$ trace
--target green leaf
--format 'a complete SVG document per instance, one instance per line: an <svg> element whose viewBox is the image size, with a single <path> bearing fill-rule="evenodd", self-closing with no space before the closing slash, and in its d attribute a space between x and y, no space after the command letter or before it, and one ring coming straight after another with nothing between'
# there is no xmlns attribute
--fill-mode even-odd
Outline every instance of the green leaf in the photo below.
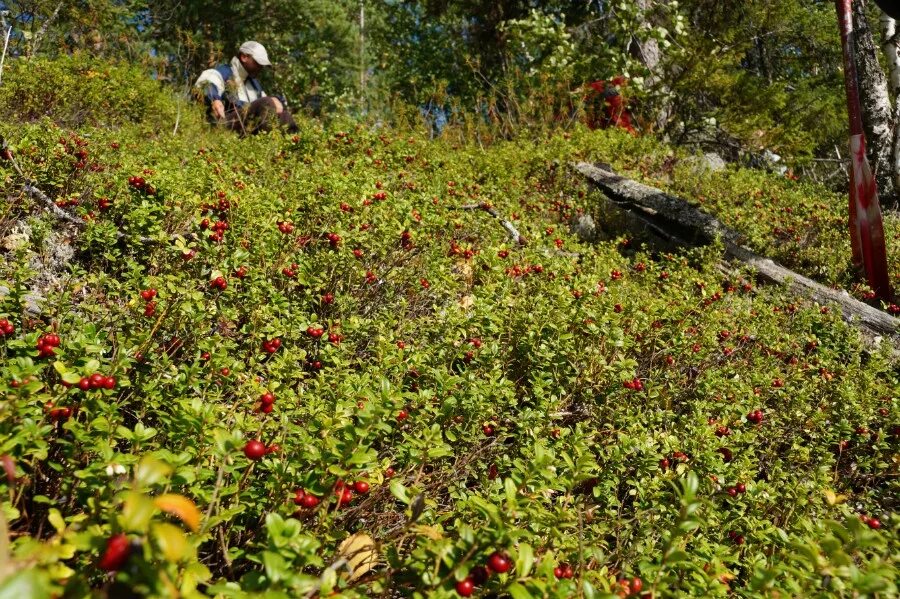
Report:
<svg viewBox="0 0 900 599"><path fill-rule="evenodd" d="M167 561L176 563L188 557L190 546L185 535L179 527L169 523L155 523L152 527L152 535Z"/></svg>
<svg viewBox="0 0 900 599"><path fill-rule="evenodd" d="M399 480L395 480L390 483L390 490L394 497L400 501L405 504L409 504L410 500L408 496L408 492L405 486L402 485Z"/></svg>
<svg viewBox="0 0 900 599"><path fill-rule="evenodd" d="M526 543L521 543L518 548L518 553L516 561L516 573L520 578L524 578L528 576L534 563L534 555L532 547Z"/></svg>
<svg viewBox="0 0 900 599"><path fill-rule="evenodd" d="M531 599L532 597L531 593L522 585L517 582L513 582L506 590L513 599Z"/></svg>
<svg viewBox="0 0 900 599"><path fill-rule="evenodd" d="M140 492L130 491L126 493L120 518L120 523L125 530L140 533L145 533L153 516L156 512L157 508L151 499Z"/></svg>
<svg viewBox="0 0 900 599"><path fill-rule="evenodd" d="M48 520L57 532L57 533L61 533L66 529L66 525L58 509L54 508L50 508L48 515Z"/></svg>
<svg viewBox="0 0 900 599"><path fill-rule="evenodd" d="M50 590L49 581L44 573L36 569L24 569L16 572L11 576L0 582L0 599L49 599L50 595Z"/></svg>
<svg viewBox="0 0 900 599"><path fill-rule="evenodd" d="M141 460L135 470L135 482L140 487L147 487L161 483L172 473L172 467L151 455L146 455Z"/></svg>

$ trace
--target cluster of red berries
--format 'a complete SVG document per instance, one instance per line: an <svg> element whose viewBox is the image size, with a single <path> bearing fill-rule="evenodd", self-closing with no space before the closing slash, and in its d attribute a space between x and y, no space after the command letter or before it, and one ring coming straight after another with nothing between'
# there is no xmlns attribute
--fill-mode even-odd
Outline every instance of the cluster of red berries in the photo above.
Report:
<svg viewBox="0 0 900 599"><path fill-rule="evenodd" d="M260 405L257 411L268 414L273 410L274 403L275 401L275 397L273 393L269 391L267 391L260 396Z"/></svg>
<svg viewBox="0 0 900 599"><path fill-rule="evenodd" d="M81 377L77 385L80 390L85 391L106 389L107 390L111 390L115 389L117 382L116 378L112 376L105 376L99 373L94 373L89 376Z"/></svg>
<svg viewBox="0 0 900 599"><path fill-rule="evenodd" d="M7 319L0 319L0 336L6 336L11 335L15 333L15 328L13 324Z"/></svg>
<svg viewBox="0 0 900 599"><path fill-rule="evenodd" d="M860 520L873 530L877 530L881 528L882 524L880 520L874 517L870 517L864 514L859 515Z"/></svg>
<svg viewBox="0 0 900 599"><path fill-rule="evenodd" d="M310 325L306 330L307 335L311 337L316 340L320 339L324 333L324 329L320 327Z"/></svg>
<svg viewBox="0 0 900 599"><path fill-rule="evenodd" d="M372 197L374 200L383 201L385 200L387 196L386 192L382 191L381 191L374 193Z"/></svg>
<svg viewBox="0 0 900 599"><path fill-rule="evenodd" d="M291 234L294 230L294 226L291 222L287 221L278 221L277 225L280 232L286 235Z"/></svg>
<svg viewBox="0 0 900 599"><path fill-rule="evenodd" d="M150 317L154 315L156 308L156 303L154 299L157 295L156 289L151 288L140 291L141 298L146 302L144 312L144 317Z"/></svg>
<svg viewBox="0 0 900 599"><path fill-rule="evenodd" d="M294 492L295 494L293 500L294 504L306 509L314 509L320 502L320 498L302 489L298 489Z"/></svg>
<svg viewBox="0 0 900 599"><path fill-rule="evenodd" d="M528 265L522 266L516 265L506 270L506 272L509 276L514 278L528 275L531 273L540 274L544 271L543 265L537 264L535 265Z"/></svg>
<svg viewBox="0 0 900 599"><path fill-rule="evenodd" d="M665 471L671 466L677 465L679 461L683 462L687 462L689 460L689 456L683 452L679 451L675 451L671 456L671 458L667 457L662 458L659 462L660 468Z"/></svg>
<svg viewBox="0 0 900 599"><path fill-rule="evenodd" d="M227 282L224 276L218 276L210 281L210 287L220 289L218 290L224 291L227 287Z"/></svg>
<svg viewBox="0 0 900 599"><path fill-rule="evenodd" d="M210 221L207 217L201 221L200 226L201 230L212 229L212 233L210 233L209 238L211 241L218 242L222 241L224 236L224 232L230 228L229 223L224 220L218 220L210 226Z"/></svg>
<svg viewBox="0 0 900 599"><path fill-rule="evenodd" d="M339 505L344 505L348 504L353 500L354 492L360 495L364 495L368 493L370 489L369 483L361 480L351 483L346 483L339 479L335 484L334 492Z"/></svg>
<svg viewBox="0 0 900 599"><path fill-rule="evenodd" d="M743 545L745 541L744 536L733 530L732 530L727 533L729 538L735 545Z"/></svg>
<svg viewBox="0 0 900 599"><path fill-rule="evenodd" d="M744 494L746 491L746 485L743 483L738 483L735 485L727 488L726 491L729 496L734 497L740 494Z"/></svg>
<svg viewBox="0 0 900 599"><path fill-rule="evenodd" d="M298 264L293 263L288 267L282 268L282 274L288 278L292 278L296 277L297 271L299 268Z"/></svg>
<svg viewBox="0 0 900 599"><path fill-rule="evenodd" d="M201 207L201 214L205 214L217 211L223 213L227 212L232 207L230 202L227 198L225 192L220 190L216 193L217 201L210 203L204 203Z"/></svg>
<svg viewBox="0 0 900 599"><path fill-rule="evenodd" d="M486 582L492 573L496 573L500 574L508 572L512 566L512 562L507 554L499 551L494 551L488 558L485 566L477 566L471 569L470 574L462 580L457 582L455 587L457 592L460 596L467 597L471 596L474 592L476 587Z"/></svg>
<svg viewBox="0 0 900 599"><path fill-rule="evenodd" d="M267 353L273 354L280 348L281 344L281 340L278 338L274 338L270 340L266 340L262 342L262 350Z"/></svg>
<svg viewBox="0 0 900 599"><path fill-rule="evenodd" d="M561 563L554 568L554 576L558 579L570 579L574 577L574 571L572 567L567 563Z"/></svg>
<svg viewBox="0 0 900 599"><path fill-rule="evenodd" d="M62 208L78 206L79 205L79 201L77 197L74 197L67 200L63 199L57 200L55 202L56 206Z"/></svg>
<svg viewBox="0 0 900 599"><path fill-rule="evenodd" d="M97 204L99 210L104 212L108 210L112 207L112 202L108 197L103 197L98 199Z"/></svg>
<svg viewBox="0 0 900 599"><path fill-rule="evenodd" d="M624 388L636 391L641 391L645 388L639 378L635 377L635 378L623 382Z"/></svg>
<svg viewBox="0 0 900 599"><path fill-rule="evenodd" d="M761 410L757 409L748 413L746 417L748 421L752 423L757 425L761 424L764 418Z"/></svg>
<svg viewBox="0 0 900 599"><path fill-rule="evenodd" d="M38 338L36 345L39 353L39 357L48 357L54 355L56 349L60 344L60 339L58 335L54 334L45 334Z"/></svg>
<svg viewBox="0 0 900 599"><path fill-rule="evenodd" d="M331 247L336 248L339 246L342 239L341 236L336 233L328 233L327 238Z"/></svg>
<svg viewBox="0 0 900 599"><path fill-rule="evenodd" d="M143 177L139 176L133 176L128 178L128 185L135 189L143 192L147 195L151 196L155 195L156 191L154 187L148 184Z"/></svg>
<svg viewBox="0 0 900 599"><path fill-rule="evenodd" d="M412 234L408 230L404 230L401 234L401 247L407 250L411 249L413 246L412 238Z"/></svg>
<svg viewBox="0 0 900 599"><path fill-rule="evenodd" d="M267 454L276 453L282 449L276 443L268 446L257 440L248 440L243 448L243 452L246 457L252 461L257 461L261 459Z"/></svg>
<svg viewBox="0 0 900 599"><path fill-rule="evenodd" d="M639 577L635 577L629 580L624 578L618 581L620 589L619 596L635 596L639 594L643 587L643 582Z"/></svg>
<svg viewBox="0 0 900 599"><path fill-rule="evenodd" d="M233 271L233 276L239 279L242 279L246 277L249 271L247 266L243 265Z"/></svg>
<svg viewBox="0 0 900 599"><path fill-rule="evenodd" d="M53 403L48 401L45 408L51 421L55 423L59 422L63 422L69 419L75 411L70 407L53 407Z"/></svg>

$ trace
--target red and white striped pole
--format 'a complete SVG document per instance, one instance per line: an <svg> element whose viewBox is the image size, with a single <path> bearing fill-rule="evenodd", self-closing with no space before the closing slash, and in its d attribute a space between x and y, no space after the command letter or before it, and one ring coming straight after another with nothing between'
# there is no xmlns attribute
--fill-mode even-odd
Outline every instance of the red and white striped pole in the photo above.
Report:
<svg viewBox="0 0 900 599"><path fill-rule="evenodd" d="M866 157L866 148L857 83L857 73L852 39L853 29L851 6L852 0L835 0L838 18L843 54L844 72L850 128L850 155L851 159L850 184L849 220L853 261L855 266L862 269L869 285L879 298L889 302L892 297L887 266L886 250L882 218L875 180Z"/></svg>

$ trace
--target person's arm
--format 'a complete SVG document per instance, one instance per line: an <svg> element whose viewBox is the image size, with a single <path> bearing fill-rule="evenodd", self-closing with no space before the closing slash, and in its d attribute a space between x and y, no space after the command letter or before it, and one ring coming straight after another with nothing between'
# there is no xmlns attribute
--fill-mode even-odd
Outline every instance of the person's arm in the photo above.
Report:
<svg viewBox="0 0 900 599"><path fill-rule="evenodd" d="M206 97L211 109L213 116L218 120L223 120L225 117L225 105L220 90L214 85L210 84L207 88ZM225 65L215 68L222 76L223 80L227 83L232 74L231 69Z"/></svg>

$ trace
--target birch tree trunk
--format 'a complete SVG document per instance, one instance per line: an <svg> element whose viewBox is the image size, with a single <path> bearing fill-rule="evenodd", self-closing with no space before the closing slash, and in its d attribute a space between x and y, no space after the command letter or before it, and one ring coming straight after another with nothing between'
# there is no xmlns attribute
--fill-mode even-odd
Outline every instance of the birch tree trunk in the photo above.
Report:
<svg viewBox="0 0 900 599"><path fill-rule="evenodd" d="M662 57L662 51L658 40L652 36L642 40L639 32L633 32L628 49L629 53L643 64L649 72L649 76L645 78L645 87L651 90L656 89L661 92L661 96L666 96L666 87L660 72ZM649 30L654 27L651 16L653 5L652 0L636 0L635 5L640 15L638 19L639 30ZM668 101L658 111L655 120L656 130L662 130L671 114L671 107Z"/></svg>
<svg viewBox="0 0 900 599"><path fill-rule="evenodd" d="M891 104L888 92L887 80L878 60L878 55L872 31L865 15L867 0L855 0L852 5L854 26L854 46L858 76L859 95L862 109L863 125L868 148L868 159L873 168L880 197L893 197L895 193L892 157L894 141Z"/></svg>
<svg viewBox="0 0 900 599"><path fill-rule="evenodd" d="M890 94L894 99L894 104L892 112L892 147L890 165L894 189L900 192L900 102L898 98L900 94L900 34L897 30L896 21L888 15L883 13L880 20L882 31L882 49L888 69Z"/></svg>

